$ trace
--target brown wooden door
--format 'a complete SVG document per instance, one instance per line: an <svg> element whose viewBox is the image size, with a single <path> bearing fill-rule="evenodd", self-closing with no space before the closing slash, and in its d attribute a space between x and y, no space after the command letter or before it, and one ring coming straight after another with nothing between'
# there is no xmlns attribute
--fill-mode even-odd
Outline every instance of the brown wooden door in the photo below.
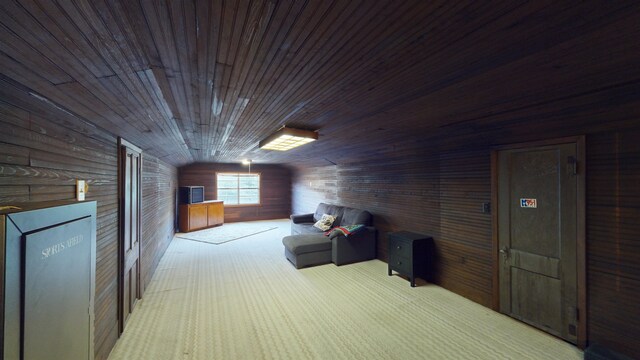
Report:
<svg viewBox="0 0 640 360"><path fill-rule="evenodd" d="M142 158L140 149L120 139L119 153L120 173L120 238L119 245L120 249L119 312L120 332L122 332L137 300L141 297L140 270L140 237L141 231L140 227L141 191L141 162Z"/></svg>
<svg viewBox="0 0 640 360"><path fill-rule="evenodd" d="M499 151L498 156L498 226L500 311L573 343L577 342L577 267L576 263L577 241L577 186L576 143Z"/></svg>

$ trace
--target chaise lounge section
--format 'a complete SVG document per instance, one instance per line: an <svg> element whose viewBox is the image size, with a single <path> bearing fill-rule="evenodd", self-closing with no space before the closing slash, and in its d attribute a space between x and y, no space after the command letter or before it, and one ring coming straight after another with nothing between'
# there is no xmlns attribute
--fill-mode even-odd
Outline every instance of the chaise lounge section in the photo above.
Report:
<svg viewBox="0 0 640 360"><path fill-rule="evenodd" d="M376 257L376 230L372 225L372 216L368 211L324 203L320 203L314 213L298 215L291 215L292 235L283 238L286 258L298 269L305 267L324 264L332 262L337 265L341 265L373 259ZM313 226L325 214L331 215L335 217L332 227L356 225L364 225L361 231L347 236L335 231L329 236L324 235L325 232Z"/></svg>

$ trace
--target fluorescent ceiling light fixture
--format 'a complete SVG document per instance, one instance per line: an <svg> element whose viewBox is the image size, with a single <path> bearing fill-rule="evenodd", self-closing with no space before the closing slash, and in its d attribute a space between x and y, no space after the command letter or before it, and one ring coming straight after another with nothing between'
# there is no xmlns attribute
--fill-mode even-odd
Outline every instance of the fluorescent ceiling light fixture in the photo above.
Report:
<svg viewBox="0 0 640 360"><path fill-rule="evenodd" d="M259 143L259 148L267 150L286 151L291 149L308 143L317 140L318 136L317 132L308 130L304 130L285 127L282 128Z"/></svg>

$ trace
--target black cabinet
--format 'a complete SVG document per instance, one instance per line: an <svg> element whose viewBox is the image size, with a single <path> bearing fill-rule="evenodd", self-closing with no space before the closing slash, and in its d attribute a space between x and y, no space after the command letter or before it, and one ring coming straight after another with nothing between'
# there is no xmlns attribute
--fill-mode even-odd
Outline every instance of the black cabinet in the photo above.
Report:
<svg viewBox="0 0 640 360"><path fill-rule="evenodd" d="M402 231L388 234L388 275L391 276L393 270L410 278L410 286L415 287L415 277L426 278L428 266L430 249L433 241L431 237L406 231Z"/></svg>
<svg viewBox="0 0 640 360"><path fill-rule="evenodd" d="M94 311L96 244L96 201L91 201L77 202L54 202L43 204L26 204L0 209L0 340L0 359L52 359L94 359Z"/></svg>

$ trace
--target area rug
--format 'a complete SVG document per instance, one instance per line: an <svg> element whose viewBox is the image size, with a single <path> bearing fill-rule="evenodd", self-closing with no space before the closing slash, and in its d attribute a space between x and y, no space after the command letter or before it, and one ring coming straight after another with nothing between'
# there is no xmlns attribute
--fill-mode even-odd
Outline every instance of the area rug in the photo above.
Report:
<svg viewBox="0 0 640 360"><path fill-rule="evenodd" d="M232 223L212 228L186 233L177 233L176 237L188 240L196 241L214 244L218 245L268 231L278 228L271 222L255 221L254 222Z"/></svg>

